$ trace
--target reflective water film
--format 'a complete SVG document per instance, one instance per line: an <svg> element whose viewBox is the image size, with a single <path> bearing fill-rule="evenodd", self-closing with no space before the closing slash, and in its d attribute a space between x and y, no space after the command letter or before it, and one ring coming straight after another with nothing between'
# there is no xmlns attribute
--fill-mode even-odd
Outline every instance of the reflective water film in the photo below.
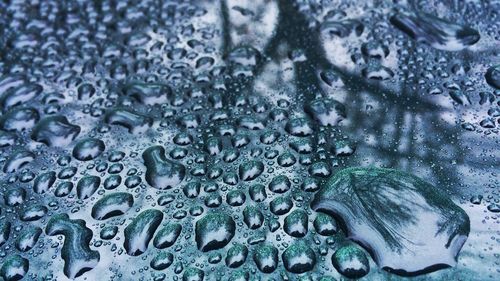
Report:
<svg viewBox="0 0 500 281"><path fill-rule="evenodd" d="M0 280L167 280L192 281L230 280L237 281L278 280L324 281L341 280L500 280L500 2L496 0L373 0L122 0L7 0L0 3Z"/></svg>

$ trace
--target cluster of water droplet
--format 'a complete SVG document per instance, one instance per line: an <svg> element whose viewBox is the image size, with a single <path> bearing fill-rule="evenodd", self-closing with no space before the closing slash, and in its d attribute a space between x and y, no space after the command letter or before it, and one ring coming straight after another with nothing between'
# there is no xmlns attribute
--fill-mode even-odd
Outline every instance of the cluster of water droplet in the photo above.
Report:
<svg viewBox="0 0 500 281"><path fill-rule="evenodd" d="M325 281L341 275L351 278L363 277L370 271L369 255L356 244L350 241L330 215L313 212L309 206L312 197L334 170L355 152L357 138L344 134L339 125L350 113L344 104L317 88L270 98L251 88L256 74L270 58L264 51L247 44L230 46L225 54L218 42L224 39L224 31L212 23L214 4L182 1L104 1L9 1L0 3L0 63L0 159L2 163L0 218L0 275L7 281L26 277L48 280L82 277L116 280L203 280L249 280L255 274L271 274L269 278L292 280L298 275ZM364 79L402 82L422 95L447 93L458 104L466 106L479 97L479 104L489 106L487 119L464 122L464 129L473 130L477 122L488 133L498 133L500 74L499 66L482 62L458 63L452 55L428 49L467 48L479 40L478 31L425 15L411 15L397 9L390 12L374 11L366 20L355 16L356 0L334 8L298 0L295 4L280 3L310 22L303 31L310 29L329 40L351 39L347 57ZM341 88L346 77L327 67L313 73L324 83L320 87ZM307 64L309 59L303 49L293 49L288 57L291 62ZM245 17L254 17L255 11L234 4L231 9ZM483 71L484 82L466 78L472 72ZM492 203L489 211L499 212L498 204Z"/></svg>

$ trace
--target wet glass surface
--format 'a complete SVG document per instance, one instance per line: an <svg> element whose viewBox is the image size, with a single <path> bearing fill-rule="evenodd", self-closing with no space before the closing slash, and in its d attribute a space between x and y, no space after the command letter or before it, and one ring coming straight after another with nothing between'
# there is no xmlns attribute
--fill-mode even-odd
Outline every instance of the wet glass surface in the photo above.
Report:
<svg viewBox="0 0 500 281"><path fill-rule="evenodd" d="M334 0L108 1L12 1L0 2L0 168L0 280L340 280L360 278L364 280L500 280L499 174L500 78L498 1L338 1Z"/></svg>

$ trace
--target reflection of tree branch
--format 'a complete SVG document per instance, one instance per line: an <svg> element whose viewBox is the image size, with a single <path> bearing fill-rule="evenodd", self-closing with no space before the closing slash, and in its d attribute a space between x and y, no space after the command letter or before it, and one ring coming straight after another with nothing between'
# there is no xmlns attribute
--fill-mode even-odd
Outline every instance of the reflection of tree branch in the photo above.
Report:
<svg viewBox="0 0 500 281"><path fill-rule="evenodd" d="M433 111L441 109L434 104L423 100L413 95L401 95L387 88L382 87L380 83L371 83L359 75L342 69L329 62L322 44L319 29L308 29L308 22L304 15L294 7L290 1L280 0L278 3L280 12L278 24L275 34L266 46L264 50L265 55L272 58L276 56L277 47L282 43L287 43L291 50L298 49L303 50L308 61L295 63L296 79L297 92L310 98L314 98L314 95L322 91L320 86L321 82L317 74L318 70L325 69L331 69L337 73L346 84L346 88L350 90L354 94L361 92L372 92L377 100L381 100L383 96L376 93L382 93L386 98L405 106L412 105L411 109L417 111Z"/></svg>
<svg viewBox="0 0 500 281"><path fill-rule="evenodd" d="M370 83L363 77L352 72L351 73L333 65L330 67L341 77L345 84L347 89L354 94L357 92L366 92L370 93L372 97L379 101L388 100L393 101L395 106L407 107L406 111L411 111L415 113L435 112L442 109L433 103L421 99L419 95L399 94L396 92L383 86L379 83Z"/></svg>
<svg viewBox="0 0 500 281"><path fill-rule="evenodd" d="M439 182L445 182L449 185L453 185L459 182L456 168L447 160L439 159L439 154L435 153L447 145L452 146L453 156L458 163L464 162L463 155L457 153L461 148L459 142L454 137L460 134L456 127L436 122L443 109L439 106L425 99L422 95L415 93L403 84L402 91L398 92L386 87L381 83L370 81L356 73L343 69L329 61L322 44L320 30L309 28L309 22L305 15L296 8L291 1L279 0L278 4L279 10L278 21L273 37L269 39L263 50L264 56L275 60L279 59L278 47L283 44L287 45L290 50L302 50L306 57L307 61L294 63L295 77L294 83L299 100L305 102L323 94L318 71L328 69L333 70L342 80L348 93L348 101L349 116L355 128L345 128L357 135L357 129L365 128L367 124L370 132L376 134L377 139L381 140L393 137L389 147L379 147L375 148L365 145L369 149L382 154L390 160L392 166L396 167L401 164L401 160L413 160L415 165L422 163L428 165ZM365 93L381 104L386 106L389 111L385 114L374 116L367 115L363 106L363 101L360 93ZM413 143L419 118L417 116L430 120L427 125L425 138L423 144L428 151L424 157L419 156L418 150L423 147ZM222 2L223 19L224 53L228 53L230 47L229 20L223 12L228 10L226 4ZM246 86L251 86L257 77L263 74L262 71L269 60L263 60L257 65L254 77L247 79L242 83ZM387 124L398 124L394 136L386 136L383 127ZM410 145L403 151L394 150L394 146L402 142L403 137ZM410 118L408 132L403 134L405 117L409 113ZM436 139L436 134L440 135L440 140Z"/></svg>
<svg viewBox="0 0 500 281"><path fill-rule="evenodd" d="M305 16L292 5L291 1L284 0L280 0L278 4L281 15L276 35L282 38L289 46L291 50L302 50L306 56L307 60L303 62L295 62L295 75L296 91L302 95L307 99L314 99L315 95L322 92L320 85L321 82L317 74L318 66L322 66L327 61L325 52L318 34L317 30L311 31L308 26L308 22Z"/></svg>
<svg viewBox="0 0 500 281"><path fill-rule="evenodd" d="M230 24L229 12L226 0L220 0L220 8L222 23L222 48L221 53L222 51L223 56L227 56L230 51L232 47L232 43L230 31L231 23Z"/></svg>
<svg viewBox="0 0 500 281"><path fill-rule="evenodd" d="M351 110L357 118L352 120L356 127L366 121L367 117L364 111L359 93L366 93L379 102L386 105L395 114L386 114L379 117L381 122L369 122L374 128L369 128L377 134L379 139L387 138L382 128L383 124L400 124L396 129L393 138L396 144L401 143L401 138L406 137L412 143L415 132L416 114L431 115L433 120L437 118L443 108L423 99L421 95L409 92L407 88L403 86L403 91L399 93L385 87L380 83L373 83L360 75L343 69L329 62L322 44L319 30L308 28L308 22L305 16L288 1L281 0L279 4L280 16L276 34L265 49L267 56L273 57L279 43L287 43L291 49L298 49L303 50L308 61L295 63L295 80L297 93L307 100L315 98L316 94L321 93L320 81L317 72L322 69L330 69L336 72L344 83L349 93L349 98L353 100L349 105ZM444 168L434 164L442 162L435 153L429 153L425 160L439 181L454 184L458 182L457 170L451 166ZM408 151L404 152L394 151L394 148L388 149L380 148L388 158L392 159L391 165L395 166L403 159L419 159L415 146L411 144ZM453 145L456 151L459 151L458 142L450 139L456 134L456 128L445 128L434 122L433 126L432 130L444 134L440 137L445 145ZM410 112L412 117L410 121L410 130L407 136L402 134L405 112ZM427 147L439 150L441 143L436 141L434 134L429 134L431 144ZM390 108L387 102L391 103ZM358 108L351 108L357 105Z"/></svg>

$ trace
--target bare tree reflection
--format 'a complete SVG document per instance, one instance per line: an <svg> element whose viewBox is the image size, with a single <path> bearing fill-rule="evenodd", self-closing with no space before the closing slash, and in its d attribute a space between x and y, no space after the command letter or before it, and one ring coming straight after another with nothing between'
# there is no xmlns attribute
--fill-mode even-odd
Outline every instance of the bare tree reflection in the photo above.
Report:
<svg viewBox="0 0 500 281"><path fill-rule="evenodd" d="M263 54L272 61L280 60L279 47L285 45L290 50L302 50L308 60L293 62L295 91L300 101L305 102L319 96L326 96L318 72L327 69L333 70L342 80L348 93L345 103L348 110L349 126L342 128L348 135L356 137L370 135L379 142L375 146L360 141L357 156L349 159L344 165L363 165L367 157L384 166L406 170L412 172L420 171L424 177L429 170L435 183L450 187L461 185L460 176L457 167L472 164L467 161L461 141L462 130L455 124L442 122L441 117L449 111L430 100L426 96L411 89L410 85L400 85L401 91L396 93L395 87L387 87L384 83L369 81L358 73L346 70L328 60L318 28L310 28L308 19L294 6L293 1L277 0L279 10L278 21L273 35L263 47ZM263 71L268 61L264 61L257 66L255 75L247 85L251 85L261 75L271 75ZM367 111L364 94L381 105L378 110ZM224 51L230 49L230 39L224 31ZM384 129L387 125L394 127L389 133ZM223 18L227 5L221 4ZM403 148L397 148L402 142L408 144ZM226 20L222 21L226 24L231 24ZM228 30L224 25L221 30Z"/></svg>
<svg viewBox="0 0 500 281"><path fill-rule="evenodd" d="M443 99L450 105L451 101L446 95L432 98L414 89L415 81L403 82L385 82L371 81L362 76L359 72L345 69L334 60L330 61L319 28L311 26L307 17L293 5L295 1L278 0L277 22L272 35L260 49L266 59L257 65L253 77L243 81L241 88L251 88L248 90L256 95L255 83L265 76L277 76L268 80L285 85L282 71L274 72L268 70L270 64L281 65L290 58L283 57L283 51L302 50L307 60L293 62L293 78L289 84L281 87L293 87L294 93L288 93L300 101L294 105L297 109L302 108L304 103L317 97L330 95L325 90L325 84L317 73L323 70L332 70L342 79L347 95L343 101L348 111L348 123L339 127L350 138L359 140L356 153L340 162L341 167L374 165L389 167L407 171L425 179L447 192L456 199L470 191L463 187L474 181L484 184L489 181L478 174L489 174L499 170L500 164L493 158L480 157L477 152L469 148L474 143L484 143L484 149L491 149L492 142L482 142L480 134L472 134L465 131L455 122L457 115L454 110L440 105L436 100ZM231 40L230 31L230 21L227 16L228 5L222 1L221 6L222 27L224 40L223 53L227 54L235 45ZM474 56L467 50L458 55L466 63L471 63L476 55L483 56L494 56L496 51L492 49L474 51ZM465 267L457 271L453 270L438 273L446 279L455 279L471 269ZM255 11L262 11L268 0L255 5ZM470 260L471 251L465 251L463 257ZM430 280L432 276L421 276L418 280ZM409 56L417 57L413 50L409 50ZM327 128L326 133L339 128Z"/></svg>

